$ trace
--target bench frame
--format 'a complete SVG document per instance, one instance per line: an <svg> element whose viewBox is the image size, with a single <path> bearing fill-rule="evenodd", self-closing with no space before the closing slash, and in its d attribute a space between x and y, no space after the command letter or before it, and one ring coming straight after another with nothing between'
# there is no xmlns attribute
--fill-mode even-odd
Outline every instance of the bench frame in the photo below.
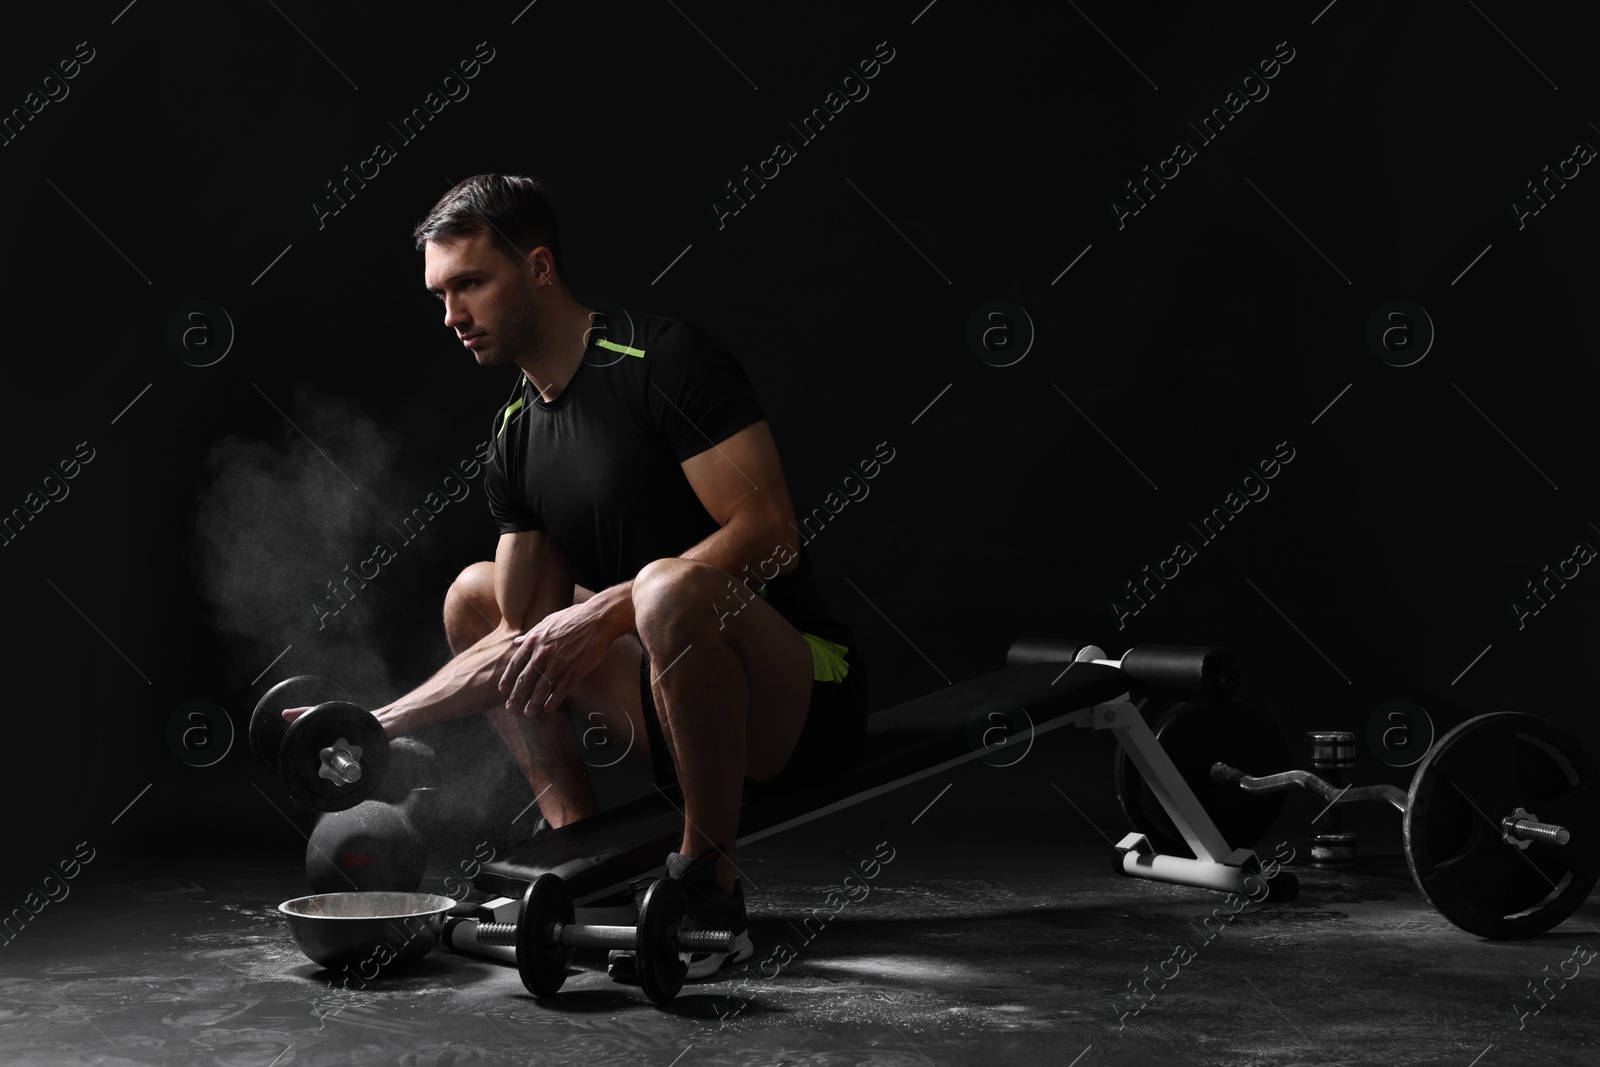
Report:
<svg viewBox="0 0 1600 1067"><path fill-rule="evenodd" d="M1092 705L1014 733L1000 741L840 799L790 819L738 837L738 848L1001 750L1016 741L1068 726L1110 731L1194 853L1195 859L1158 853L1145 835L1132 831L1117 842L1114 869L1125 875L1219 891L1248 894L1246 883L1252 876L1264 882L1260 860L1251 849L1230 847L1133 702L1131 691L1110 700ZM478 921L515 922L520 900L502 895L483 902L472 917L451 917L442 940L452 950L514 964L514 949L478 945L474 932ZM583 905L619 892L635 879L629 879L579 897L575 918L579 923L620 921L614 910ZM1062 671L1070 670L1074 663L1086 662L1120 669L1121 661L1108 659L1102 649L1093 645L1082 648Z"/></svg>

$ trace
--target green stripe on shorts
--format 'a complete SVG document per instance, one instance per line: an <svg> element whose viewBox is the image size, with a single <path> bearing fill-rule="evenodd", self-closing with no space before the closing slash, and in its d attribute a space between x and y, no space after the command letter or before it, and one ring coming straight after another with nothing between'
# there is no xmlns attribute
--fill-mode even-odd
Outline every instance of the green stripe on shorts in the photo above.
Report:
<svg viewBox="0 0 1600 1067"><path fill-rule="evenodd" d="M845 655L848 651L847 647L812 634L803 632L801 636L805 638L810 647L813 661L813 681L842 682L849 673Z"/></svg>

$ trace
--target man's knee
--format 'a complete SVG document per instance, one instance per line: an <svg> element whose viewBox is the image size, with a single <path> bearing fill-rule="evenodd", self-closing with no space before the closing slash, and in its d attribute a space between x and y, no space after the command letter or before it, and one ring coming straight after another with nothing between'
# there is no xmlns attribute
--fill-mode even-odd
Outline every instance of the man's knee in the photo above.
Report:
<svg viewBox="0 0 1600 1067"><path fill-rule="evenodd" d="M668 632L715 621L714 605L729 597L727 587L732 581L726 573L711 565L681 558L663 558L642 566L633 580L632 592L637 626L641 638L647 640L652 636L663 636Z"/></svg>
<svg viewBox="0 0 1600 1067"><path fill-rule="evenodd" d="M453 654L459 654L493 631L502 619L495 597L494 582L494 562L480 561L463 568L449 588L444 601L444 623L447 640Z"/></svg>

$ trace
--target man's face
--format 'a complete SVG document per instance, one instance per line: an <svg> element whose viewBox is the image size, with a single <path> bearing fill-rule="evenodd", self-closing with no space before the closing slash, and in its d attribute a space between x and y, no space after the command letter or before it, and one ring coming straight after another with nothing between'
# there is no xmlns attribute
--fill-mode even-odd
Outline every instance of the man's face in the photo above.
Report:
<svg viewBox="0 0 1600 1067"><path fill-rule="evenodd" d="M512 261L495 246L485 231L444 242L428 241L425 246L425 285L445 306L444 324L460 337L483 367L508 363L532 350L538 330L538 316L533 294L534 267L526 260Z"/></svg>

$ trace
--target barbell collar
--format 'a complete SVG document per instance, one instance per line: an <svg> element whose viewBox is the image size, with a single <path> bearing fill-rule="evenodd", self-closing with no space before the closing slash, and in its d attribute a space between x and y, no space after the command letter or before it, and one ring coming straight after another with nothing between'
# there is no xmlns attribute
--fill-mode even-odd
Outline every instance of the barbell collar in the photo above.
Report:
<svg viewBox="0 0 1600 1067"><path fill-rule="evenodd" d="M1508 840L1515 839L1512 843L1535 841L1560 846L1568 845L1571 833L1565 828L1558 825L1541 822L1534 816L1520 809L1501 820L1501 827Z"/></svg>

